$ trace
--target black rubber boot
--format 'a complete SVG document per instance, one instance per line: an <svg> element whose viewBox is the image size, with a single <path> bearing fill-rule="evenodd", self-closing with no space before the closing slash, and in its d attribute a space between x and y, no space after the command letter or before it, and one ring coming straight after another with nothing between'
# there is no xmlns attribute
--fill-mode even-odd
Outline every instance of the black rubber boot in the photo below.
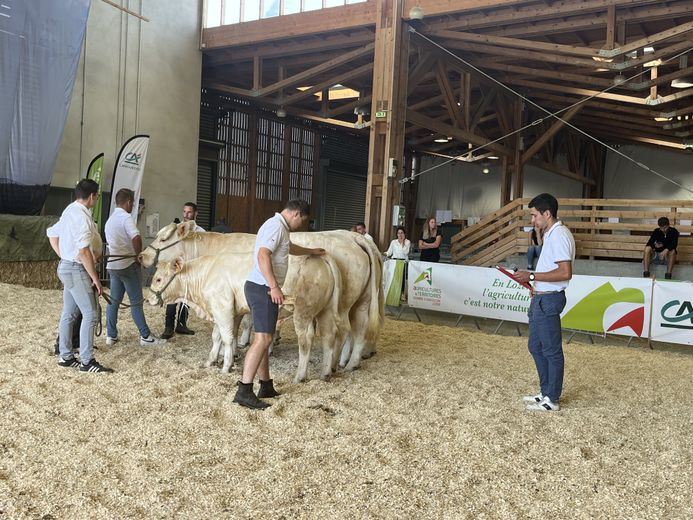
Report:
<svg viewBox="0 0 693 520"><path fill-rule="evenodd" d="M264 409L270 406L270 404L262 401L253 393L253 383L245 384L239 381L237 392L233 400L235 402L242 406L254 409Z"/></svg>
<svg viewBox="0 0 693 520"><path fill-rule="evenodd" d="M671 272L667 272L666 274L665 272L665 279L672 279L672 274Z"/></svg>
<svg viewBox="0 0 693 520"><path fill-rule="evenodd" d="M276 391L273 385L273 379L268 379L270 380L264 381L260 380L260 387L259 391L257 395L260 398L273 398L282 395Z"/></svg>
<svg viewBox="0 0 693 520"><path fill-rule="evenodd" d="M648 271L644 271L643 273L643 277L645 278L649 278L650 276L650 272Z"/></svg>
<svg viewBox="0 0 693 520"><path fill-rule="evenodd" d="M172 338L174 334L174 330L173 327L166 327L160 337L163 339L168 339Z"/></svg>

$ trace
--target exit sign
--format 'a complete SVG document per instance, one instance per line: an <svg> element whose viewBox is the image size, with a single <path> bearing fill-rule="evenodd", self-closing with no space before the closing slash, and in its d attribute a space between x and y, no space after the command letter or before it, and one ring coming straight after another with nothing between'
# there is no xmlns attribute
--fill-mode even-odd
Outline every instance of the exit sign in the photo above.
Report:
<svg viewBox="0 0 693 520"><path fill-rule="evenodd" d="M385 111L376 111L376 115L375 113L376 119L383 119L387 117L387 112Z"/></svg>

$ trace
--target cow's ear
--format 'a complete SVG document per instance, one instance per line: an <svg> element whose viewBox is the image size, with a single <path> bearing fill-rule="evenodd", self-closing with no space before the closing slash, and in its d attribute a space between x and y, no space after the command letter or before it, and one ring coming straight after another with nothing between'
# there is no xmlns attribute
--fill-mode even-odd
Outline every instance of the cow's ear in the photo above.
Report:
<svg viewBox="0 0 693 520"><path fill-rule="evenodd" d="M179 238L182 239L186 238L194 229L196 224L194 221L188 221L178 224L177 227L178 227L177 232Z"/></svg>
<svg viewBox="0 0 693 520"><path fill-rule="evenodd" d="M174 264L174 269L176 273L180 273L182 270L184 265L184 261L183 257L179 257L175 259Z"/></svg>

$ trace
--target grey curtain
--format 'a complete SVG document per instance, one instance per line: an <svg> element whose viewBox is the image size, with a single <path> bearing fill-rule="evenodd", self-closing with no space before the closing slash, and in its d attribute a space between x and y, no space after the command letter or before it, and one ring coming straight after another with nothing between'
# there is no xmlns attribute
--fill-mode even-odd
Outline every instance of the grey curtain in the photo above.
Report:
<svg viewBox="0 0 693 520"><path fill-rule="evenodd" d="M0 4L0 213L21 214L39 214L52 179L53 169L65 124L82 47L91 0L3 0Z"/></svg>

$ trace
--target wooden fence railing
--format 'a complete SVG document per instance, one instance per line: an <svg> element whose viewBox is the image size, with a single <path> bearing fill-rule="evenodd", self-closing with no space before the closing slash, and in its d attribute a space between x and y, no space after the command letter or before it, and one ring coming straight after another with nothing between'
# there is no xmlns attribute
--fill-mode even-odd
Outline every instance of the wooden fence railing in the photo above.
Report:
<svg viewBox="0 0 693 520"><path fill-rule="evenodd" d="M681 234L678 249L678 263L693 263L693 200L602 199L588 199L566 198L559 200L558 218L572 231L575 238L577 257L608 259L637 259L642 257L644 247L659 217L666 216ZM484 266L493 265L514 254L526 254L528 244L526 228L531 225L528 203L530 199L525 198L514 201L481 219L478 223L468 227L452 237L452 259L455 263Z"/></svg>

